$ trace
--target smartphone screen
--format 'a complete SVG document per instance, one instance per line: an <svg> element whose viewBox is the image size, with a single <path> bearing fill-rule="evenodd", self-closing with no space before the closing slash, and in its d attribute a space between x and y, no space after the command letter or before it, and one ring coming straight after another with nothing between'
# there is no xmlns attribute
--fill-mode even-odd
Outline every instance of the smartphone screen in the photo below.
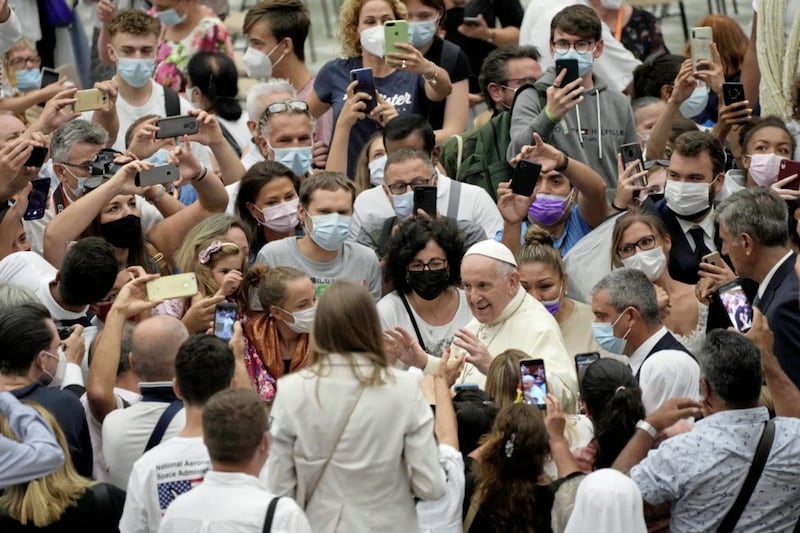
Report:
<svg viewBox="0 0 800 533"><path fill-rule="evenodd" d="M47 67L43 67L41 71L42 75L41 83L40 87L43 88L53 83L58 82L60 78L60 74L56 71Z"/></svg>
<svg viewBox="0 0 800 533"><path fill-rule="evenodd" d="M32 188L28 197L28 206L23 216L23 220L37 220L43 218L46 209L48 196L50 189L50 178L40 178L32 181Z"/></svg>
<svg viewBox="0 0 800 533"><path fill-rule="evenodd" d="M588 353L581 353L575 355L575 361L579 384L581 383L586 370L591 364L600 359L600 354L597 352L590 352Z"/></svg>
<svg viewBox="0 0 800 533"><path fill-rule="evenodd" d="M752 327L753 313L751 305L741 286L738 281L734 281L719 288L719 295L725 309L733 326L739 331L743 333L748 331Z"/></svg>
<svg viewBox="0 0 800 533"><path fill-rule="evenodd" d="M510 186L513 193L528 197L532 195L541 171L541 166L538 162L522 159L517 165L513 172Z"/></svg>
<svg viewBox="0 0 800 533"><path fill-rule="evenodd" d="M744 101L745 97L743 84L739 82L726 82L722 85L724 102L727 106L735 103Z"/></svg>
<svg viewBox="0 0 800 533"><path fill-rule="evenodd" d="M41 167L44 163L46 159L48 152L48 148L36 146L32 150L31 154L28 159L24 164L25 167Z"/></svg>
<svg viewBox="0 0 800 533"><path fill-rule="evenodd" d="M234 324L237 318L237 305L230 303L221 303L216 306L214 325L214 335L219 338L226 341L232 338L234 330Z"/></svg>
<svg viewBox="0 0 800 533"><path fill-rule="evenodd" d="M546 405L545 400L547 392L546 378L544 361L541 359L527 359L520 362L521 385L524 403L531 405L535 405L540 409L544 410Z"/></svg>

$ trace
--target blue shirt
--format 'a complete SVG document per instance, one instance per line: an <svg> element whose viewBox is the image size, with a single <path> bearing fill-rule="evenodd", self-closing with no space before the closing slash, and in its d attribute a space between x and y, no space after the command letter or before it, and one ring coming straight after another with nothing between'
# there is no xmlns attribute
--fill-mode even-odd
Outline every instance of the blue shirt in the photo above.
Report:
<svg viewBox="0 0 800 533"><path fill-rule="evenodd" d="M662 442L658 448L650 451L645 459L631 469L630 476L637 484L645 501L651 504L672 502L670 525L670 532L715 531L736 498L752 461L768 412L763 406L755 408L721 411L698 421L690 432L674 436ZM777 417L775 421L775 436L769 456L761 476L737 525L736 531L763 532L792 531L800 513L800 419Z"/></svg>
<svg viewBox="0 0 800 533"><path fill-rule="evenodd" d="M393 105L399 114L410 113L426 114L422 111L430 104L424 92L424 80L421 76L402 69L396 69L391 75L381 78L374 77L377 90L385 101ZM335 124L344 105L346 89L351 82L350 77L351 70L363 67L362 56L334 59L325 64L318 73L314 82L314 90L320 101L332 105ZM372 135L380 130L379 124L370 118L357 121L351 130L348 145L348 159L347 174L352 178L355 174L356 162L360 151Z"/></svg>
<svg viewBox="0 0 800 533"><path fill-rule="evenodd" d="M566 255L573 246L592 230L592 229L581 216L578 206L574 205L567 220L563 231L560 237L553 236L553 246L560 251L562 258ZM524 239L528 226L528 222L526 219L522 224L520 242L524 243ZM504 230L500 229L496 234L494 239L499 242L502 240Z"/></svg>

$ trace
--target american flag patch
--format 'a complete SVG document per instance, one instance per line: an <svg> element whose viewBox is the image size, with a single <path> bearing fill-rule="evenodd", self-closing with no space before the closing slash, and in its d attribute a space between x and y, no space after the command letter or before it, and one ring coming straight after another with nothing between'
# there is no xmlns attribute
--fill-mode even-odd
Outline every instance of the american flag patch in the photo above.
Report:
<svg viewBox="0 0 800 533"><path fill-rule="evenodd" d="M172 481L158 484L157 485L159 504L161 510L164 512L176 497L189 491L194 488L202 482L204 478L195 478L197 479Z"/></svg>

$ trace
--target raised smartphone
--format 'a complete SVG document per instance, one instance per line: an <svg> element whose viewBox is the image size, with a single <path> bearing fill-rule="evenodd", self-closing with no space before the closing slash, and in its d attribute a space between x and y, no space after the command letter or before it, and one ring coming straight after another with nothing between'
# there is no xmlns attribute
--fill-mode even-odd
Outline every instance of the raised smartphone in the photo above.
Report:
<svg viewBox="0 0 800 533"><path fill-rule="evenodd" d="M712 61L712 57L711 46L713 39L712 27L692 27L690 33L691 50L693 70L695 72L699 71L708 67L702 67L698 68L698 62L702 60Z"/></svg>
<svg viewBox="0 0 800 533"><path fill-rule="evenodd" d="M234 324L237 319L237 308L236 304L230 303L221 303L216 306L215 312L214 329L214 335L223 340L230 340L233 335L234 329Z"/></svg>
<svg viewBox="0 0 800 533"><path fill-rule="evenodd" d="M376 107L377 103L376 87L374 80L372 68L365 67L351 70L350 75L351 82L356 81L358 82L355 88L354 92L359 93L357 92L365 93L371 96L371 100L365 100L366 106L365 112L369 113Z"/></svg>
<svg viewBox="0 0 800 533"><path fill-rule="evenodd" d="M793 175L797 175L799 177L783 186L787 189L800 190L800 161L796 161L787 159L782 159L779 166L778 181L784 179Z"/></svg>
<svg viewBox="0 0 800 533"><path fill-rule="evenodd" d="M408 43L409 39L408 22L405 20L392 20L384 22L385 42L385 50L386 54L393 53L407 53L407 50L395 46L396 43Z"/></svg>
<svg viewBox="0 0 800 533"><path fill-rule="evenodd" d="M182 274L160 277L147 282L146 287L148 300L152 301L193 296L198 292L198 288L196 278L194 273L182 273Z"/></svg>
<svg viewBox="0 0 800 533"><path fill-rule="evenodd" d="M545 401L547 390L546 375L544 361L541 359L525 359L520 362L521 386L522 390L523 400L526 404L535 405L540 409L544 410L546 406Z"/></svg>
<svg viewBox="0 0 800 533"><path fill-rule="evenodd" d="M741 102L745 100L745 96L743 84L739 82L724 82L722 86L724 103L729 106L735 103Z"/></svg>
<svg viewBox="0 0 800 533"><path fill-rule="evenodd" d="M159 129L155 135L156 139L172 138L195 134L199 131L199 125L196 117L188 115L164 118L157 121L156 125Z"/></svg>
<svg viewBox="0 0 800 533"><path fill-rule="evenodd" d="M600 359L600 354L597 352L590 352L586 353L579 353L574 356L579 386L582 381L584 375L589 365Z"/></svg>
<svg viewBox="0 0 800 533"><path fill-rule="evenodd" d="M563 70L567 71L564 78L561 82L561 88L579 78L579 68L577 59L557 59L555 62L555 72L556 78Z"/></svg>
<svg viewBox="0 0 800 533"><path fill-rule="evenodd" d="M41 71L42 75L41 81L40 88L43 88L60 80L60 73L57 71L47 67L42 67Z"/></svg>
<svg viewBox="0 0 800 533"><path fill-rule="evenodd" d="M73 105L74 112L81 112L102 109L108 106L109 102L109 98L108 94L96 88L80 90L75 93L76 102Z"/></svg>
<svg viewBox="0 0 800 533"><path fill-rule="evenodd" d="M738 280L734 281L724 285L718 289L718 293L732 325L739 331L743 333L748 331L752 326L753 315L752 306L744 292Z"/></svg>
<svg viewBox="0 0 800 533"><path fill-rule="evenodd" d="M176 181L180 178L178 165L173 164L165 164L137 172L134 180L136 186L144 187L153 185L170 183Z"/></svg>
<svg viewBox="0 0 800 533"><path fill-rule="evenodd" d="M468 16L464 16L462 20L463 24L471 26L476 26L480 25L480 20L478 17Z"/></svg>
<svg viewBox="0 0 800 533"><path fill-rule="evenodd" d="M420 209L424 211L433 218L436 217L437 186L415 186L413 190L413 198L414 202L413 213L415 216Z"/></svg>
<svg viewBox="0 0 800 533"><path fill-rule="evenodd" d="M48 147L37 147L33 147L31 154L28 159L24 164L25 167L41 167L44 163L48 153Z"/></svg>
<svg viewBox="0 0 800 533"><path fill-rule="evenodd" d="M41 178L32 181L32 188L28 196L28 206L23 216L23 220L37 220L43 218L46 208L51 183L50 178Z"/></svg>
<svg viewBox="0 0 800 533"><path fill-rule="evenodd" d="M637 173L641 172L644 167L644 162L643 155L640 144L636 143L623 144L619 148L619 153L621 154L623 163L623 168L627 168L630 164L635 162L638 163L638 169L634 171ZM647 180L646 175L640 178L636 184L643 187L647 186Z"/></svg>
<svg viewBox="0 0 800 533"><path fill-rule="evenodd" d="M516 194L528 197L532 195L541 171L541 165L536 161L524 160L520 160L513 172L510 184L511 190Z"/></svg>

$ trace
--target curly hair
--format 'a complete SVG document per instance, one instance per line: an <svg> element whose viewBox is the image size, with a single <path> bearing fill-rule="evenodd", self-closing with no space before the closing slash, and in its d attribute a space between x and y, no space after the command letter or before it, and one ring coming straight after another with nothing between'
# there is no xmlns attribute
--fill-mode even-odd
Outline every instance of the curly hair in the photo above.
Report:
<svg viewBox="0 0 800 533"><path fill-rule="evenodd" d="M338 35L342 48L343 53L346 58L360 56L362 52L358 30L358 26L360 13L363 6L368 0L345 0L341 6L339 14L339 22ZM391 7L395 19L407 19L407 10L405 4L400 0L386 0L387 4Z"/></svg>
<svg viewBox="0 0 800 533"><path fill-rule="evenodd" d="M410 219L401 225L389 243L386 264L385 278L398 292L407 293L412 290L407 275L407 267L419 251L423 249L432 240L444 250L448 265L450 285L456 285L460 283L460 271L461 263L465 250L463 240L454 221L447 219L427 221Z"/></svg>
<svg viewBox="0 0 800 533"><path fill-rule="evenodd" d="M138 36L154 35L156 38L160 37L161 31L161 25L157 18L149 15L143 11L138 9L130 9L119 12L109 23L108 28L110 37L114 37L119 33L126 33Z"/></svg>
<svg viewBox="0 0 800 533"><path fill-rule="evenodd" d="M532 531L533 524L537 523L537 515L539 511L535 497L539 477L543 474L545 458L549 452L548 437L541 411L537 407L521 403L514 403L504 408L498 413L492 432L483 439L484 451L481 462L476 463L477 484L472 501L478 504L494 526L494 531L513 532Z"/></svg>

